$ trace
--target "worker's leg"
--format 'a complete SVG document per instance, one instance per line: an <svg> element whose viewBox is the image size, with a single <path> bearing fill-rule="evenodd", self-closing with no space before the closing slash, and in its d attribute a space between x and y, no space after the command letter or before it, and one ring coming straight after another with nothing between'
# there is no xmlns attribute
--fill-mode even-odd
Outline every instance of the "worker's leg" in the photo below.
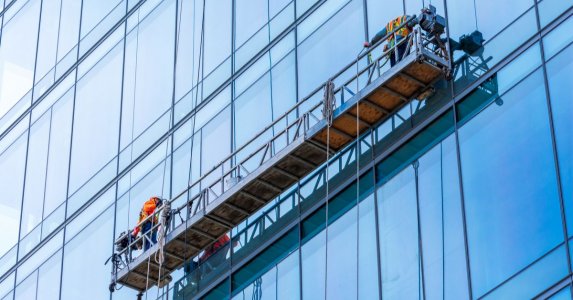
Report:
<svg viewBox="0 0 573 300"><path fill-rule="evenodd" d="M390 58L390 66L393 67L396 63L396 52L394 48L389 54Z"/></svg>
<svg viewBox="0 0 573 300"><path fill-rule="evenodd" d="M146 222L140 227L142 228L141 231L143 238L144 251L145 251L150 248L151 244L150 242L151 236L150 230L152 226L151 222Z"/></svg>
<svg viewBox="0 0 573 300"><path fill-rule="evenodd" d="M404 42L398 46L399 58L398 62L399 61L402 60L405 56L409 54L409 53L406 53L407 49L408 51L409 52L408 46L407 48L408 42L406 42L408 41Z"/></svg>

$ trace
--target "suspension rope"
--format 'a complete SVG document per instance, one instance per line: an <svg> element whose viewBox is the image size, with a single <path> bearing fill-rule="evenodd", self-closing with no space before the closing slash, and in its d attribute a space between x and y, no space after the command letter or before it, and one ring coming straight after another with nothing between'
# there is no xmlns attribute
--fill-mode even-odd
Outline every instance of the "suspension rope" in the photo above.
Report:
<svg viewBox="0 0 573 300"><path fill-rule="evenodd" d="M165 278L162 278L162 274L163 264L165 260L164 251L166 232L169 226L168 221L170 221L169 215L171 212L171 203L168 201L164 201L162 208L161 217L160 221L156 228L157 232L157 238L158 250L154 255L154 261L159 265L157 285L158 285L157 296L156 298L159 298L159 285L162 285L163 293L165 293ZM199 88L199 80L202 63L204 36L205 12L205 0L203 0L201 31L201 39L199 47L199 52L197 74L197 79L194 83L192 79L192 87L195 82L197 83L193 108L196 108ZM179 9L177 31L175 46L175 57L177 58L178 54L182 19L183 2L181 2L181 6ZM164 198L165 192L165 182L167 167L167 158L169 150L169 143L167 143L164 164L161 196ZM196 118L194 116L193 121L191 134L190 165L189 173L191 173L191 166L193 159L193 149ZM149 287L150 265L151 254L148 258L148 262L146 278L146 291L150 288ZM173 113L171 113L169 122L172 122ZM193 32L195 28L195 22L193 22ZM146 292L146 299L147 299L149 293ZM185 219L186 226L188 218ZM185 241L187 244L187 237L185 237ZM193 66L195 61L193 56Z"/></svg>
<svg viewBox="0 0 573 300"><path fill-rule="evenodd" d="M325 87L323 103L323 116L327 123L327 130L326 153L326 168L324 178L325 182L326 194L326 215L325 234L325 238L328 242L328 224L329 202L329 176L330 142L330 130L332 126L333 120L333 113L335 104L334 89L334 83L330 80L326 82ZM327 260L328 253L328 249L326 249L325 260ZM325 287L325 296L327 292Z"/></svg>
<svg viewBox="0 0 573 300"><path fill-rule="evenodd" d="M357 182L356 187L356 196L357 220L356 225L357 223L357 230L356 234L357 240L356 239L357 262L358 264L359 252L359 246L360 226L359 228L360 212L359 206L360 180L359 172L360 164L360 153L361 155L360 146L361 146L360 139L360 127L359 123L360 119L360 102L357 102L356 109L356 139L357 137L356 144L356 178ZM358 287L359 279L357 275L357 281L356 283ZM358 290L357 295L358 297ZM357 79L358 81L358 76ZM357 92L358 94L358 89Z"/></svg>
<svg viewBox="0 0 573 300"><path fill-rule="evenodd" d="M476 30L479 30L478 23L477 11L477 7L476 0L472 1L474 2L474 12L475 22Z"/></svg>

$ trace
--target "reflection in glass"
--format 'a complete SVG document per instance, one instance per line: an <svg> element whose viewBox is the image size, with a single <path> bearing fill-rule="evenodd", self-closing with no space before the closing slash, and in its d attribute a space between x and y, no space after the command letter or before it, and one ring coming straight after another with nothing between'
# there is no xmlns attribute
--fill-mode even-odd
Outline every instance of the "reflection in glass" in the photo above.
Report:
<svg viewBox="0 0 573 300"><path fill-rule="evenodd" d="M419 297L421 292L419 251L418 242L418 235L415 180L413 167L409 166L377 190L379 215L379 233L382 285L382 298L415 299Z"/></svg>
<svg viewBox="0 0 573 300"><path fill-rule="evenodd" d="M480 296L554 247L563 240L555 170L554 165L542 73L537 71L509 92L501 97L502 102L493 103L459 130L461 159L466 209L467 229L472 277L473 290L476 296Z"/></svg>
<svg viewBox="0 0 573 300"><path fill-rule="evenodd" d="M563 195L566 210L568 230L569 236L573 235L573 121L573 96L571 75L573 71L573 62L570 57L573 57L573 45L569 47L549 62L547 66L548 79L554 125L555 135Z"/></svg>

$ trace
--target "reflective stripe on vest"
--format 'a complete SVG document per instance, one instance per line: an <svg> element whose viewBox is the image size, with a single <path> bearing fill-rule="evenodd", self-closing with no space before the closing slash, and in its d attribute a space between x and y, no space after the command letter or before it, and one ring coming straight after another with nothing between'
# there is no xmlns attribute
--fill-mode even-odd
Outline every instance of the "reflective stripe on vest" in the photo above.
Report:
<svg viewBox="0 0 573 300"><path fill-rule="evenodd" d="M389 22L386 26L386 30L388 34L392 32L394 29L399 27L407 21L407 16L401 16ZM407 26L403 26L405 27L400 28L396 33L397 36L406 37L410 34L410 31ZM390 47L394 46L394 33L387 38L388 45L390 43Z"/></svg>

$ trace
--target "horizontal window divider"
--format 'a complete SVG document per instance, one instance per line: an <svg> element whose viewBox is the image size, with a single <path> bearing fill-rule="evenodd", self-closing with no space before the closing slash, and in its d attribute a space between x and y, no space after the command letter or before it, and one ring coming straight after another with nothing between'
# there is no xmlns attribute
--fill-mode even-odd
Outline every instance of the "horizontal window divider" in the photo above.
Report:
<svg viewBox="0 0 573 300"><path fill-rule="evenodd" d="M148 0L141 0L133 7L109 30L92 46L66 71L35 101L15 120L0 134L0 140L2 139L21 121L42 101L69 75L84 61L110 36L134 13ZM15 0L18 1L23 1L21 0ZM79 42L77 46L79 47Z"/></svg>
<svg viewBox="0 0 573 300"><path fill-rule="evenodd" d="M380 154L374 154L376 158L362 169L371 168L387 157L451 108L494 74L526 50L563 21L573 15L573 7L559 17L559 21L555 22L536 34L494 66L477 80L465 88L459 93L453 97L453 101L448 102L409 130L388 148ZM46 237L0 277L0 282L6 280L13 272L72 221L110 188L117 183L119 179L127 174L149 154L194 116L196 112L224 88L220 87L200 104L191 111L140 155L72 214ZM40 103L53 89L97 48L108 37L124 22L147 1L141 0L135 6L131 8L125 16L99 40L35 102L0 135L0 140L4 137ZM327 0L321 0L308 10L270 43L229 79L221 87L225 87L240 75L267 51L325 2ZM238 264L232 271L233 272L242 265ZM8 5L13 5L14 1ZM3 16L5 10L0 15Z"/></svg>

